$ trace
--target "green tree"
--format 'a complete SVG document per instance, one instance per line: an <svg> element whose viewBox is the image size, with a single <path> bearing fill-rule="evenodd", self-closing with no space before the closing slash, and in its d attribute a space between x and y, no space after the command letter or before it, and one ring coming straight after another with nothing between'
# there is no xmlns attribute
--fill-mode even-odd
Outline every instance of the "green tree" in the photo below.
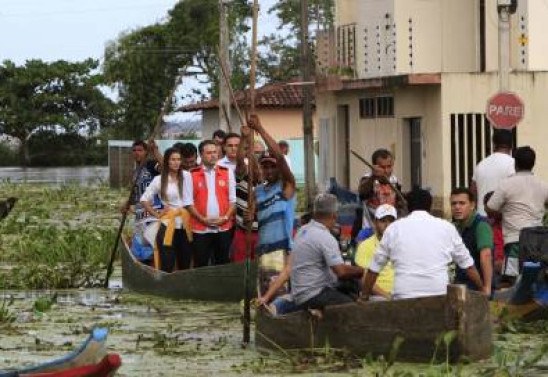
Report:
<svg viewBox="0 0 548 377"><path fill-rule="evenodd" d="M28 140L33 133L39 130L60 128L69 131L85 131L91 134L99 128L110 124L109 120L112 110L112 104L100 90L101 76L97 74L98 62L91 59L80 62L73 63L60 60L50 63L39 60L28 60L25 65L19 66L10 61L5 61L0 67L0 131L19 139L21 143L20 154L21 164L27 165L30 159L28 145Z"/></svg>
<svg viewBox="0 0 548 377"><path fill-rule="evenodd" d="M183 0L176 5L169 12L167 22L141 28L125 34L107 45L105 52L104 74L107 80L119 92L121 111L121 122L115 133L117 137L143 138L149 135L166 95L170 92L180 69L186 68L185 75L196 76L200 82L207 85L209 94L216 95L220 74L217 56L219 37L219 0ZM249 7L244 0L234 0L230 6L229 23L233 37L233 56L241 61L244 48L238 36L246 30L245 19L249 14ZM236 65L232 82L236 89L240 88L243 82L241 65Z"/></svg>
<svg viewBox="0 0 548 377"><path fill-rule="evenodd" d="M279 21L278 28L278 33L273 33L264 37L260 44L268 48L260 56L259 66L262 74L269 82L283 82L299 76L301 72L300 52L299 50L301 34L301 2L297 0L279 0L270 8L268 12L277 16ZM334 16L334 0L309 0L309 36L310 52L314 53L316 30L325 30L332 27ZM311 58L311 69L314 73L315 64Z"/></svg>
<svg viewBox="0 0 548 377"><path fill-rule="evenodd" d="M112 131L114 137L144 138L148 136L166 96L172 88L179 68L187 64L189 60L185 51L171 47L169 31L166 25L157 24L150 26L144 27L132 32L121 35L117 40L108 44L105 51L104 74L107 82L118 90L120 111L120 124Z"/></svg>

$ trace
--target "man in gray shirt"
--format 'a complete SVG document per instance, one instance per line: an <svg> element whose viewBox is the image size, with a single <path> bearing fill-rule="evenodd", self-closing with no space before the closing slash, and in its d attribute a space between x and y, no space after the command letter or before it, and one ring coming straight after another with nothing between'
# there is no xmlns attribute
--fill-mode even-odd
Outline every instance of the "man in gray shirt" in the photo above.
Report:
<svg viewBox="0 0 548 377"><path fill-rule="evenodd" d="M343 260L336 240L329 230L336 224L337 216L337 200L335 196L330 194L319 194L315 199L313 220L300 229L295 239L292 253L291 278L291 294L296 304L302 309L317 309L329 305L343 304L353 301L351 297L340 292L336 288L338 279L362 278L364 272L364 268L346 265Z"/></svg>

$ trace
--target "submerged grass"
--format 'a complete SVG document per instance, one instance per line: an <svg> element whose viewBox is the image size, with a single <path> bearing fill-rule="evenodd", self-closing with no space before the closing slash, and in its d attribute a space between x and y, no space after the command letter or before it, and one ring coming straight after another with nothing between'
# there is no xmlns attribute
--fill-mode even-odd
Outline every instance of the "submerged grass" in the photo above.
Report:
<svg viewBox="0 0 548 377"><path fill-rule="evenodd" d="M71 185L56 187L27 184L15 184L3 183L0 187L1 196L15 196L19 198L18 204L6 219L0 223L0 288L19 289L43 289L93 287L101 284L109 251L113 245L118 218L117 205L122 194L105 186L95 187L86 187Z"/></svg>

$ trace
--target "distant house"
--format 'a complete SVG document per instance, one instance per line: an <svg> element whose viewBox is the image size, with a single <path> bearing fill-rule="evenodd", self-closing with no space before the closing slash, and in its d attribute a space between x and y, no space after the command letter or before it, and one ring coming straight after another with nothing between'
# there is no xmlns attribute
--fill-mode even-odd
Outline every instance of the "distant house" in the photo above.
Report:
<svg viewBox="0 0 548 377"><path fill-rule="evenodd" d="M302 116L303 95L302 86L291 82L268 84L256 90L256 110L265 128L276 140L287 139L299 139L303 138L302 125ZM208 137L219 128L219 103L217 99L211 99L206 101L191 104L180 107L176 111L185 112L202 112L202 137ZM242 112L249 107L249 90L235 92L235 97ZM230 123L237 133L240 126L237 112L232 106ZM312 100L314 112L313 118L314 128L317 125L313 95Z"/></svg>

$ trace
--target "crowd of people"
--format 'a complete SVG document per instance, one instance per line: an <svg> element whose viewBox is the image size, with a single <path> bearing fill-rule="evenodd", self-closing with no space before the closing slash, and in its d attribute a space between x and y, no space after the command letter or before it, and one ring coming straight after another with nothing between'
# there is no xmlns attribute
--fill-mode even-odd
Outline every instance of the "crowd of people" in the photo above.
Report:
<svg viewBox="0 0 548 377"><path fill-rule="evenodd" d="M263 127L258 116L251 116L247 125L241 127L241 134L216 131L211 139L203 140L197 148L191 143L177 143L161 155L154 143L135 142L132 151L137 164L133 202L125 205L125 210L134 204L136 220L132 249L138 259L165 271L244 261L247 255L259 261L259 302L273 313L283 313L303 309L315 309L356 300L383 300L412 298L445 294L449 282L464 284L490 298L496 289L512 286L525 268L541 269L537 263L524 263L519 257L519 237L521 229L542 225L548 196L548 186L533 174L535 151L527 146L513 149L511 132L495 129L493 136L494 152L476 166L470 187L455 187L449 196L452 222L431 215L433 197L429 191L416 187L404 196L397 178L393 173L394 159L389 150L379 149L372 154L373 169L361 178L358 192L363 206L356 218L352 233L356 251L350 260L344 260L334 233L337 224L338 198L328 193L316 195L310 220L295 230L296 181L291 171L287 141L276 142ZM151 162L146 159L148 148L157 161ZM254 133L259 134L260 140L255 140Z"/></svg>

